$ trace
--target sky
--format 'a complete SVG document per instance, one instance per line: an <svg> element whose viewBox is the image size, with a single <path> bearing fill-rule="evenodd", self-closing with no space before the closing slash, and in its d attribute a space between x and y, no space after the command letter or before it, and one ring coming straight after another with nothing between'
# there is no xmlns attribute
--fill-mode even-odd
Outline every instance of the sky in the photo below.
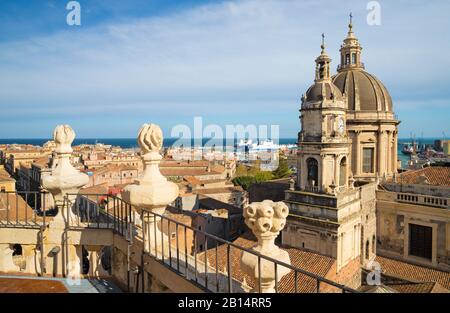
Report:
<svg viewBox="0 0 450 313"><path fill-rule="evenodd" d="M381 25L369 25L367 18L369 1L299 0L244 0L240 1L160 0L79 0L81 7L81 26L69 26L66 21L68 0L0 0L0 138L49 138L57 124L71 124L79 138L134 138L143 122L160 124L168 138L173 128L183 123L193 128L194 117L203 117L203 125L279 125L281 138L294 138L300 129L299 112L301 96L314 81L314 59L320 54L321 34L325 32L326 48L332 59L333 74L338 64L340 43L346 37L349 11L353 13L354 31L363 47L362 58L367 71L378 77L388 89L394 101L394 110L400 120L399 135L403 139L413 133L418 137L437 137L450 136L450 65L448 32L450 28L450 1L387 0L379 1Z"/></svg>

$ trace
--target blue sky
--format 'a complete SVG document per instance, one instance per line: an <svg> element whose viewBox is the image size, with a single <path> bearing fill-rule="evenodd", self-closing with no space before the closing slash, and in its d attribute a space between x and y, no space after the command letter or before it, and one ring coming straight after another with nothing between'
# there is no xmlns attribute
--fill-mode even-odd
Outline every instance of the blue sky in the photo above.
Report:
<svg viewBox="0 0 450 313"><path fill-rule="evenodd" d="M0 138L30 138L49 137L57 124L68 123L74 128L79 138L134 137L142 123L149 122L160 124L167 136L176 124L192 125L194 116L203 116L203 124L280 124L280 137L295 137L300 127L298 118L301 94L312 84L315 58L320 52L321 33L325 31L328 54L333 58L333 69L338 65L339 47L346 34L349 11L354 13L354 30L364 48L362 57L368 71L382 80L389 90L394 101L394 110L401 120L399 137L408 137L411 132L428 137L441 137L444 130L450 137L450 62L447 56L450 46L448 38L450 1L389 0L379 1L381 8L381 26L369 26L366 21L368 1L301 0L187 1L163 0L81 0L81 26L67 26L66 21L66 0L0 0Z"/></svg>

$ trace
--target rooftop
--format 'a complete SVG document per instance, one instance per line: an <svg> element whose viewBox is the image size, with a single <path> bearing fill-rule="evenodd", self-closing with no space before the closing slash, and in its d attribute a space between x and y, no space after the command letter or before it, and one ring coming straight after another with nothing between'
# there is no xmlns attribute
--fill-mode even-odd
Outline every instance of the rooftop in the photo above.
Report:
<svg viewBox="0 0 450 313"><path fill-rule="evenodd" d="M422 169L406 171L398 175L396 179L396 183L411 184L423 184L439 186L450 186L450 167L430 166Z"/></svg>
<svg viewBox="0 0 450 313"><path fill-rule="evenodd" d="M387 275L402 278L414 282L436 282L446 289L450 290L450 272L443 271L413 264L381 256L377 256L375 261L379 263L382 269L382 273ZM417 287L407 287L410 288L418 288Z"/></svg>

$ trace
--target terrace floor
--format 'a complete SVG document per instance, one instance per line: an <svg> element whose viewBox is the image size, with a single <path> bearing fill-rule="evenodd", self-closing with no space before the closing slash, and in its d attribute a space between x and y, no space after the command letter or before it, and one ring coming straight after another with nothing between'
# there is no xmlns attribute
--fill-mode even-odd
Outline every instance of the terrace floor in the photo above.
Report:
<svg viewBox="0 0 450 313"><path fill-rule="evenodd" d="M75 281L68 279L60 278L35 277L7 275L0 275L0 293L120 293L123 291L110 281L102 279L82 279Z"/></svg>

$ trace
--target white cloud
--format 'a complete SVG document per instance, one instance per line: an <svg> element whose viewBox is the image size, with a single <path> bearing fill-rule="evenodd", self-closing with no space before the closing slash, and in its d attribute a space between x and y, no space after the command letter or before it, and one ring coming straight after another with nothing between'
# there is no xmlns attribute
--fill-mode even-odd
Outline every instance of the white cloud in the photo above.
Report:
<svg viewBox="0 0 450 313"><path fill-rule="evenodd" d="M339 1L279 1L249 0L206 5L166 16L140 19L118 24L110 23L94 27L68 28L55 34L0 44L0 106L13 116L47 114L64 118L77 112L96 114L105 110L118 111L120 116L126 116L128 110L140 110L144 115L156 110L161 114L184 110L198 114L229 112L231 106L237 114L254 110L268 111L273 102L292 103L286 118L293 125L298 125L297 118L290 113L297 113L298 99L313 79L314 59L320 51L320 33L326 32L327 48L337 67L339 45L346 34L347 14L351 9L355 14L355 31L364 46L363 56L367 70L381 78L391 91L393 98L408 97L408 89L424 85L429 88L449 81L449 59L434 57L440 51L448 51L450 45L437 30L449 29L449 21L441 17L448 5L434 6L408 5L402 1L395 5L382 0L382 26L370 27L365 24L365 2L352 1L343 6ZM426 91L434 96L436 92L431 89Z"/></svg>

